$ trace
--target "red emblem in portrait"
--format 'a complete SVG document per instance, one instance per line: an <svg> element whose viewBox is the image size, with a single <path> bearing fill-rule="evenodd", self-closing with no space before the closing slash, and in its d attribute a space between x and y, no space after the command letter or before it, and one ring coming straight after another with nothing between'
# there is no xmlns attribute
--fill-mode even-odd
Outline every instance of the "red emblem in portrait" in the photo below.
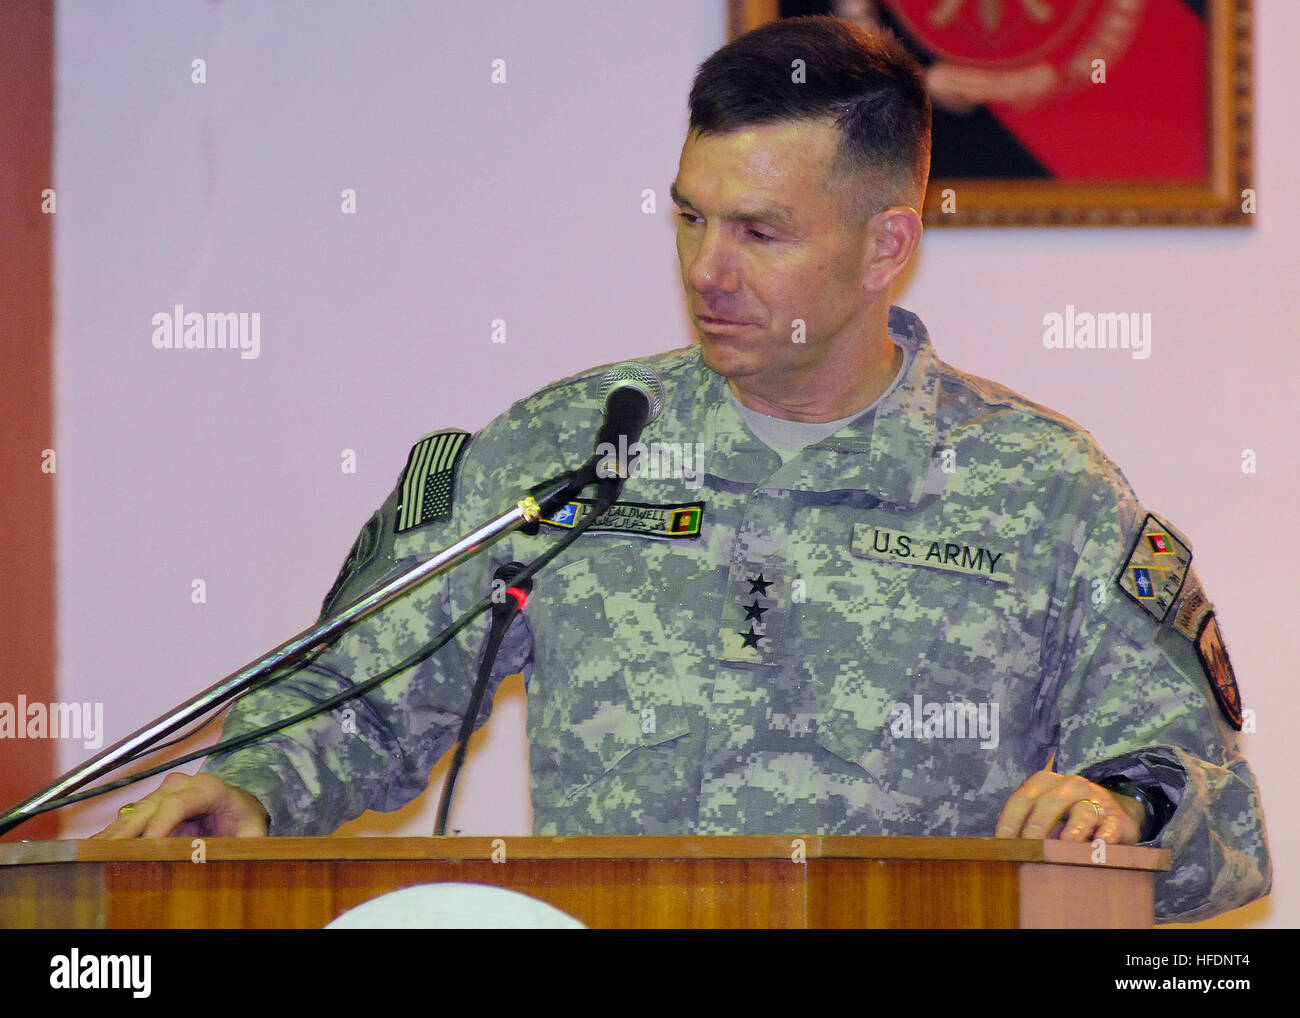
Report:
<svg viewBox="0 0 1300 1018"><path fill-rule="evenodd" d="M936 110L933 176L937 179L983 178L1016 180L1041 177L1063 182L1194 182L1205 178L1210 154L1206 114L1210 28L1191 0L872 0L862 14L898 31L925 60L927 85ZM831 9L855 6L842 0Z"/></svg>
<svg viewBox="0 0 1300 1018"><path fill-rule="evenodd" d="M1092 83L1098 59L1109 69L1130 47L1147 0L883 0L885 4L911 36L937 59L927 76L934 101L954 111L991 101L1027 107Z"/></svg>

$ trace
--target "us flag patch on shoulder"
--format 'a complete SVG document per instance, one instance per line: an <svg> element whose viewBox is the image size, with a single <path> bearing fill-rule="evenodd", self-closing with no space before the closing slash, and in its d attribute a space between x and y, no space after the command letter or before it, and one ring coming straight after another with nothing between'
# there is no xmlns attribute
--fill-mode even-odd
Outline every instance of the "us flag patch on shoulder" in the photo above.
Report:
<svg viewBox="0 0 1300 1018"><path fill-rule="evenodd" d="M401 483L401 501L397 510L395 531L400 533L427 523L450 518L452 507L452 488L455 466L469 436L468 431L446 430L429 435L416 444L411 451Z"/></svg>

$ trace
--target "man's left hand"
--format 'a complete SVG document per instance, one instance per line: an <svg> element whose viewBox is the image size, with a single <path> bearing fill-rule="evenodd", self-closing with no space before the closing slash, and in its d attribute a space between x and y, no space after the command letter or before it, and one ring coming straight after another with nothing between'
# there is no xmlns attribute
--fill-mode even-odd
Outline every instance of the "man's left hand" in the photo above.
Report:
<svg viewBox="0 0 1300 1018"><path fill-rule="evenodd" d="M1145 816L1142 805L1134 799L1114 793L1080 776L1058 774L1048 769L1033 774L1007 799L997 821L996 838L1047 839L1063 823L1059 833L1059 840L1071 842L1089 842L1099 839L1109 844L1137 844Z"/></svg>

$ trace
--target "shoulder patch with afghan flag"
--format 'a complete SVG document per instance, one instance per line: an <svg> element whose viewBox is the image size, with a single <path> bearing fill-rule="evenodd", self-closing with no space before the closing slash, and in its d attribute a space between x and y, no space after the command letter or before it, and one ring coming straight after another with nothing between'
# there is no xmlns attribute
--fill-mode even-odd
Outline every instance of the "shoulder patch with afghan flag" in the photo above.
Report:
<svg viewBox="0 0 1300 1018"><path fill-rule="evenodd" d="M699 538L705 502L699 501L690 503L656 504L629 502L616 502L597 519L587 532L633 533L668 539L690 539ZM547 517L542 518L541 523L572 530L589 513L593 500L578 499L567 503Z"/></svg>
<svg viewBox="0 0 1300 1018"><path fill-rule="evenodd" d="M412 448L400 485L401 499L397 509L395 531L400 533L433 521L448 519L451 515L454 470L470 433L458 430L449 429L426 436Z"/></svg>
<svg viewBox="0 0 1300 1018"><path fill-rule="evenodd" d="M1163 623L1182 587L1192 560L1191 549L1154 515L1148 513L1127 559L1116 580L1120 589L1157 621Z"/></svg>

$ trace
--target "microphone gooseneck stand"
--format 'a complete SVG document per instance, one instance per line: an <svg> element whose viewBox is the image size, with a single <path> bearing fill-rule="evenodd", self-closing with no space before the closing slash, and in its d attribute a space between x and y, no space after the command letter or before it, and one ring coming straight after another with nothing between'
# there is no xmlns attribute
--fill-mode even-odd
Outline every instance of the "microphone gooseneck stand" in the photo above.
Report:
<svg viewBox="0 0 1300 1018"><path fill-rule="evenodd" d="M424 561L390 579L375 590L320 621L61 776L50 786L0 815L0 835L43 812L97 795L148 775L154 771L73 796L82 786L140 757L165 737L245 692L276 680L273 671L295 662L353 624L375 612L419 584L472 557L500 537L517 529L536 534L540 521L569 501L587 486L598 483L599 502L616 500L626 474L611 479L607 455L596 454L584 466L535 485L513 506ZM636 442L646 423L658 416L663 404L663 386L656 375L639 365L631 364L613 367L602 379L601 396L607 409L601 438L616 431ZM326 701L308 711L266 728L275 731L358 695L392 676L386 673ZM525 579L565 548L587 527L580 525L521 575ZM245 744L265 732L260 730L183 758L188 760ZM394 674L425 658L446 641L442 636L431 648L388 671ZM629 405L628 389L636 389L645 399L643 412ZM462 616L446 639L491 602ZM170 769L183 761L172 761L158 770ZM588 517L588 526L596 520L597 514Z"/></svg>

